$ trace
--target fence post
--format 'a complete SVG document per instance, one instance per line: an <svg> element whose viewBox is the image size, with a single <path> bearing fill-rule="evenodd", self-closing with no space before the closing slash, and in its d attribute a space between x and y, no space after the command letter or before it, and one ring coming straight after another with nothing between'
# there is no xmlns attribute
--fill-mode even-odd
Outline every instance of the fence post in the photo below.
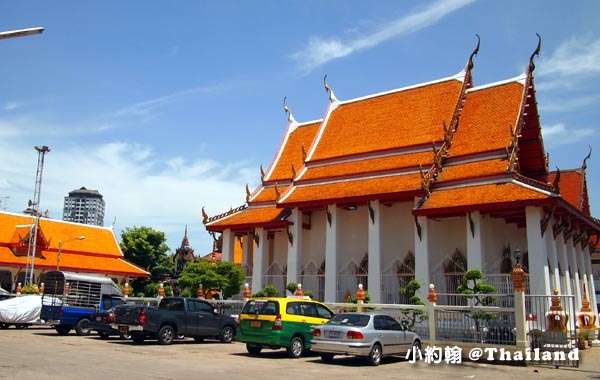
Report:
<svg viewBox="0 0 600 380"><path fill-rule="evenodd" d="M428 317L428 321L429 337L430 345L435 345L436 341L436 317L435 313L436 303L438 298L435 290L435 286L433 283L429 285L428 297L427 298L431 305L426 306L425 309L427 313Z"/></svg>
<svg viewBox="0 0 600 380"><path fill-rule="evenodd" d="M524 350L530 346L527 338L526 323L525 296L525 273L519 261L520 255L520 251L515 251L515 255L517 262L511 273L511 277L513 281L514 300L515 318L515 328L516 350Z"/></svg>
<svg viewBox="0 0 600 380"><path fill-rule="evenodd" d="M358 288L356 292L357 305L357 309L358 313L363 311L363 307L364 301L366 297L365 295L365 291L363 289L363 285L359 282L358 287Z"/></svg>

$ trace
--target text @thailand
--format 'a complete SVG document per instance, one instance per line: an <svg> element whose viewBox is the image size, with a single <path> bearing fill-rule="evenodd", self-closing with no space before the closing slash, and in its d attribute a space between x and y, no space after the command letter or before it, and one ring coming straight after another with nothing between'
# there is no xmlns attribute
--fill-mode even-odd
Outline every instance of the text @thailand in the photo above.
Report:
<svg viewBox="0 0 600 380"><path fill-rule="evenodd" d="M579 352L577 348L567 351L545 351L538 348L532 350L528 348L523 351L515 350L507 350L503 348L470 348L467 357L472 361L548 361L579 361ZM462 348L457 346L448 346L442 347L432 346L428 346L423 349L415 347L408 351L406 357L412 363L421 360L427 363L436 364L442 363L454 364L458 364L462 362L463 352Z"/></svg>

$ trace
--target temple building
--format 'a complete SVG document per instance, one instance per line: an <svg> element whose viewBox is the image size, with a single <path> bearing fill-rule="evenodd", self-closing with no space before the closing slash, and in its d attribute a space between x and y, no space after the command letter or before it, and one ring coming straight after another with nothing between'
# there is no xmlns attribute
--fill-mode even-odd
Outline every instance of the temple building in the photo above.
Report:
<svg viewBox="0 0 600 380"><path fill-rule="evenodd" d="M139 277L148 277L149 273L143 269L125 260L112 227L105 227L69 222L42 217L38 219L31 215L0 212L0 285L5 290L14 290L20 282L23 286L30 278L35 285L44 282L44 276L47 271L58 270L109 277L119 284L124 284Z"/></svg>
<svg viewBox="0 0 600 380"><path fill-rule="evenodd" d="M246 203L214 217L202 210L206 230L222 236L222 260L233 261L235 249L242 249L240 261L256 291L271 283L283 291L288 282L300 283L320 300L338 303L361 282L374 303L401 303L398 289L413 277L423 284L421 298L426 299L427 284L434 283L439 293L454 293L463 274L470 269L480 269L500 294L513 291L509 273L518 257L528 273L527 293L551 295L555 287L562 294L574 294L579 308L583 283L590 289L594 288L590 256L600 239L600 222L591 216L586 178L586 156L579 169L549 171L549 159L544 147L533 76L539 45L531 56L526 72L514 78L478 86L473 85L474 60L479 44L458 74L432 81L349 100L339 100L325 80L328 98L323 119L298 123L284 101L288 118L287 129L268 169L261 168L261 183L253 192L246 186Z"/></svg>
<svg viewBox="0 0 600 380"><path fill-rule="evenodd" d="M175 266L175 275L180 274L188 263L192 263L196 261L196 258L194 254L194 249L190 245L188 236L187 231L187 227L186 225L183 239L180 247L176 249L175 253L173 257L174 262Z"/></svg>

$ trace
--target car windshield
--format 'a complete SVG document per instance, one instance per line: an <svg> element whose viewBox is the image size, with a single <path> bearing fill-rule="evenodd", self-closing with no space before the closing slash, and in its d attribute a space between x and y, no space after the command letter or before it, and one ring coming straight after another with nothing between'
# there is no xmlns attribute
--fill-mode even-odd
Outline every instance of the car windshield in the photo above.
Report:
<svg viewBox="0 0 600 380"><path fill-rule="evenodd" d="M328 324L335 325L350 326L354 326L363 327L367 325L370 319L370 315L365 315L349 313L345 313L343 314L339 314L335 316L326 323Z"/></svg>
<svg viewBox="0 0 600 380"><path fill-rule="evenodd" d="M254 314L273 315L277 315L279 312L279 306L278 302L266 300L251 300L246 303L242 311L243 314Z"/></svg>

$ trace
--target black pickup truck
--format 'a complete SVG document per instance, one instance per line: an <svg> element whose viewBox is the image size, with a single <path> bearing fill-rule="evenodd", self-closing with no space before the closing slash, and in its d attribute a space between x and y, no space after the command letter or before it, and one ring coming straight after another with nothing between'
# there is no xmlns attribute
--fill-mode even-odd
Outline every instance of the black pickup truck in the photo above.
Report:
<svg viewBox="0 0 600 380"><path fill-rule="evenodd" d="M172 343L175 338L183 336L191 337L200 342L207 338L214 338L226 343L230 343L236 335L236 320L231 316L220 314L216 306L206 300L183 297L167 297L162 299L157 307L134 305L120 305L115 308L115 321L111 326L122 334L129 334L134 343L141 343L147 338L158 340L159 344L167 345Z"/></svg>

